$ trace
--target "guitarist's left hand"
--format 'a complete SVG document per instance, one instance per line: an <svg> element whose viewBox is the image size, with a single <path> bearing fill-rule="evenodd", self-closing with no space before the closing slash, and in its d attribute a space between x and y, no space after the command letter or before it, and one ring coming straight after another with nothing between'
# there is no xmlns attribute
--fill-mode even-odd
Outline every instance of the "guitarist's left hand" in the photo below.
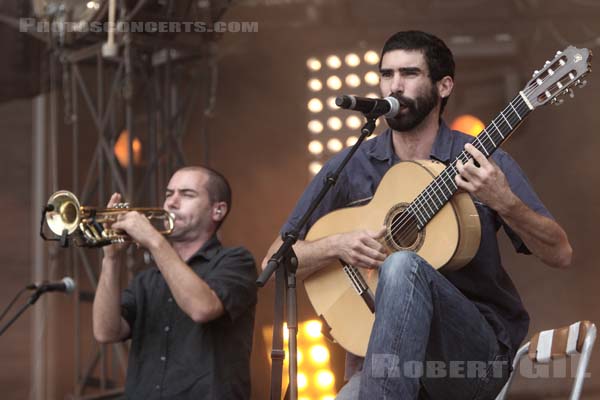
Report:
<svg viewBox="0 0 600 400"><path fill-rule="evenodd" d="M512 206L517 200L516 196L512 191L503 172L493 160L489 159L472 145L469 143L465 145L465 149L473 158L464 164L459 160L456 165L459 173L455 177L455 181L459 188L463 189L473 195L479 200L498 212L501 213ZM476 166L473 159L480 165Z"/></svg>

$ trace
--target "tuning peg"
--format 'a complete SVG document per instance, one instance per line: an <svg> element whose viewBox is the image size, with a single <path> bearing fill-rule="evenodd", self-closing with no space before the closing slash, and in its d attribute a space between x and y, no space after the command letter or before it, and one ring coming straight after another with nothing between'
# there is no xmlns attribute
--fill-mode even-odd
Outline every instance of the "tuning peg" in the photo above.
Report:
<svg viewBox="0 0 600 400"><path fill-rule="evenodd" d="M551 62L547 60L544 65L545 66L549 65L550 63Z"/></svg>
<svg viewBox="0 0 600 400"><path fill-rule="evenodd" d="M574 91L572 89L568 89L568 91L567 91L569 95L570 98L574 98L575 94L574 96Z"/></svg>
<svg viewBox="0 0 600 400"><path fill-rule="evenodd" d="M556 54L556 56L559 56L563 53L561 51L557 51Z"/></svg>
<svg viewBox="0 0 600 400"><path fill-rule="evenodd" d="M534 70L532 77L535 77L539 72L539 70Z"/></svg>
<svg viewBox="0 0 600 400"><path fill-rule="evenodd" d="M560 98L554 98L551 100L551 104L558 106L560 106L564 101L564 99Z"/></svg>
<svg viewBox="0 0 600 400"><path fill-rule="evenodd" d="M582 88L586 86L587 84L587 80L578 80L576 83L576 85L580 88Z"/></svg>

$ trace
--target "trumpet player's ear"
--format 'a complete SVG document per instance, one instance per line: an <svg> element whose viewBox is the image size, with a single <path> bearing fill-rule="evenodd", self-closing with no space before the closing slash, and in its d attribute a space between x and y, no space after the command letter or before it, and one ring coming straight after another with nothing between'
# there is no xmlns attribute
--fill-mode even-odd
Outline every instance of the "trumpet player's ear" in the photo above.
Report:
<svg viewBox="0 0 600 400"><path fill-rule="evenodd" d="M225 217L228 211L227 203L223 202L218 202L213 205L212 214L213 220L218 221L222 221Z"/></svg>

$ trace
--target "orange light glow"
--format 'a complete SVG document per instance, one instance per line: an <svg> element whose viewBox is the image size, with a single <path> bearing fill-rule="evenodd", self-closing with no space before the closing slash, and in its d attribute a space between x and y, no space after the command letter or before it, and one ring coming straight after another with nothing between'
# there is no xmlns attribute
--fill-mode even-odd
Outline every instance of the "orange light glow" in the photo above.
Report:
<svg viewBox="0 0 600 400"><path fill-rule="evenodd" d="M114 146L114 153L120 165L125 169L129 164L129 158L128 149L129 133L127 130L123 130L120 135ZM141 165L142 157L142 147L141 143L139 139L134 137L132 145L133 151L133 155L134 165L138 166Z"/></svg>
<svg viewBox="0 0 600 400"><path fill-rule="evenodd" d="M477 136L485 127L482 121L473 115L466 114L455 118L451 125L451 129L460 131L468 134L472 136Z"/></svg>

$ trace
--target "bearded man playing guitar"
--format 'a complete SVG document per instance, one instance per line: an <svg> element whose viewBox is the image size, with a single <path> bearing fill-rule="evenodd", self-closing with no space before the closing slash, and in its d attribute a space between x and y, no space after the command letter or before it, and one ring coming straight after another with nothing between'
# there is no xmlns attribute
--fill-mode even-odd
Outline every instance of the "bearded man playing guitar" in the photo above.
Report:
<svg viewBox="0 0 600 400"><path fill-rule="evenodd" d="M489 158L471 143L472 137L449 129L440 116L453 89L454 63L452 54L443 41L431 34L415 31L405 31L392 35L383 46L380 64L380 87L382 96L396 96L402 106L396 117L386 119L390 129L360 147L313 215L294 248L299 261L299 273L311 274L339 261L348 266L373 270L379 278L374 298L375 315L364 359L348 352L346 360L346 377L349 381L338 394L338 399L493 399L507 380L512 359L528 331L529 317L513 284L501 263L496 234L502 226L519 253L532 254L551 267L566 268L571 264L572 250L566 234L541 202L516 162L500 148ZM414 160L434 160L444 167L464 152L467 162L458 160L450 184L474 201L481 227L479 245L462 268L439 271L414 251L396 251L386 244L387 227L379 230L358 229L338 233L312 240L307 233L319 218L335 210L367 204L371 201L385 173L401 161L416 165ZM341 153L327 163L309 185L281 232L290 232L320 189L325 176L337 168L345 154ZM270 256L282 243L278 238L271 246L263 263L264 269ZM347 312L347 319L353 318L352 312ZM411 183L403 180L397 186Z"/></svg>

